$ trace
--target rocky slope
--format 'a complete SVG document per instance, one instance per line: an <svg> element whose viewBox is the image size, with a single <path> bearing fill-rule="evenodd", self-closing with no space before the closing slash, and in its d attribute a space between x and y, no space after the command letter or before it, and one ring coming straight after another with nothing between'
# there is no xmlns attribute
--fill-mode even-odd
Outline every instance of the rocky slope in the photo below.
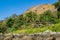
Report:
<svg viewBox="0 0 60 40"><path fill-rule="evenodd" d="M48 4L43 4L45 5L41 5L35 6L27 10L26 13L30 12L31 11L38 14L38 15L45 12L45 11L49 10L53 12L57 11L54 5Z"/></svg>
<svg viewBox="0 0 60 40"><path fill-rule="evenodd" d="M15 34L17 35L11 34L1 34L0 32L0 40L60 40L60 32L55 33L57 32L51 32L47 31L43 33L33 34L28 34L30 35L26 34L28 35L24 34Z"/></svg>

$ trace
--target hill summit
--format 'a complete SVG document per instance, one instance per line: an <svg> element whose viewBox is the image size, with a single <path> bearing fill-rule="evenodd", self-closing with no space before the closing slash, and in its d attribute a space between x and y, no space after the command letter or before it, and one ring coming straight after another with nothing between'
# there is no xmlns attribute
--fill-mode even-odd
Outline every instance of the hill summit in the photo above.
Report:
<svg viewBox="0 0 60 40"><path fill-rule="evenodd" d="M57 11L56 10L54 5L48 4L42 4L44 5L33 6L32 8L28 9L26 13L30 12L31 11L38 14L44 13L45 11L49 10L53 12Z"/></svg>

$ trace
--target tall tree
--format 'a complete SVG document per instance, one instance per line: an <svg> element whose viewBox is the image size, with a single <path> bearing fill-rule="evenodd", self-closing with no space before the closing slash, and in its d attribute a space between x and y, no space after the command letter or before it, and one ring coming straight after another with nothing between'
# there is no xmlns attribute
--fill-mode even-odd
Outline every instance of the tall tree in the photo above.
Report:
<svg viewBox="0 0 60 40"><path fill-rule="evenodd" d="M60 13L60 0L57 0L59 1L54 3L54 4L57 9L57 11L59 11Z"/></svg>

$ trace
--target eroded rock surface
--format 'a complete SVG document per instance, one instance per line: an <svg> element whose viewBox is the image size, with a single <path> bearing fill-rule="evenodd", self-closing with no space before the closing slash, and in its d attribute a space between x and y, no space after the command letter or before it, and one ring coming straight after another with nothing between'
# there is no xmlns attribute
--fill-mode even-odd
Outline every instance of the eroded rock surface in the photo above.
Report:
<svg viewBox="0 0 60 40"><path fill-rule="evenodd" d="M41 14L47 11L48 10L50 10L52 12L58 11L57 10L54 5L49 4L45 4L43 5L38 5L31 8L26 11L26 13L30 12L31 11L35 13L37 13L37 15Z"/></svg>
<svg viewBox="0 0 60 40"><path fill-rule="evenodd" d="M43 32L45 33L41 33L29 34L15 34L15 35L11 33L12 34L4 34L0 33L0 40L60 40L60 32Z"/></svg>

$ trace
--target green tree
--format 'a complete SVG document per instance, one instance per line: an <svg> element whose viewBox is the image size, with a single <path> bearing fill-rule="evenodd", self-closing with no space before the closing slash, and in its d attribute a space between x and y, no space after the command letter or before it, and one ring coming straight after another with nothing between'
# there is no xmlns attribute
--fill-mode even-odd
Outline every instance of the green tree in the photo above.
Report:
<svg viewBox="0 0 60 40"><path fill-rule="evenodd" d="M5 32L7 28L6 23L6 21L0 21L0 32L4 33Z"/></svg>
<svg viewBox="0 0 60 40"><path fill-rule="evenodd" d="M19 16L14 13L11 17L13 18L17 18Z"/></svg>
<svg viewBox="0 0 60 40"><path fill-rule="evenodd" d="M60 12L57 12L57 16L59 20L60 18Z"/></svg>
<svg viewBox="0 0 60 40"><path fill-rule="evenodd" d="M7 27L12 27L12 26L14 23L14 19L10 17L10 19L9 17L6 21Z"/></svg>
<svg viewBox="0 0 60 40"><path fill-rule="evenodd" d="M57 1L59 2L56 2L52 5L56 5L54 6L58 9L56 10L60 12L60 0Z"/></svg>
<svg viewBox="0 0 60 40"><path fill-rule="evenodd" d="M43 13L40 17L40 21L44 24L46 24L46 22L49 23L56 23L58 19L55 17L51 11L47 11Z"/></svg>
<svg viewBox="0 0 60 40"><path fill-rule="evenodd" d="M30 12L26 14L26 23L30 25L34 26L35 23L36 25L36 21L37 17L36 13L32 12Z"/></svg>

